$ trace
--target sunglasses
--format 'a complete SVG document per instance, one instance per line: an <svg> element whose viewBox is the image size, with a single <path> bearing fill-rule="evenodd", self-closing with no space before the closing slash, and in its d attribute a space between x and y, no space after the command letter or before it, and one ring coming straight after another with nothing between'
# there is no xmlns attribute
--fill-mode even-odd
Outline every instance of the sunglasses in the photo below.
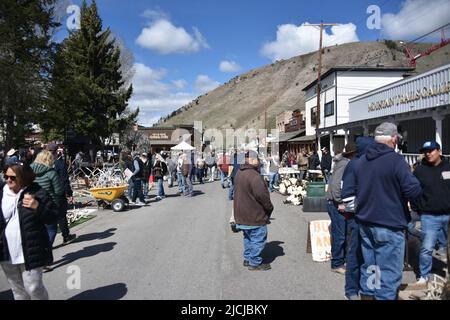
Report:
<svg viewBox="0 0 450 320"><path fill-rule="evenodd" d="M4 179L6 180L10 179L12 181L16 181L17 177L15 176L4 175Z"/></svg>

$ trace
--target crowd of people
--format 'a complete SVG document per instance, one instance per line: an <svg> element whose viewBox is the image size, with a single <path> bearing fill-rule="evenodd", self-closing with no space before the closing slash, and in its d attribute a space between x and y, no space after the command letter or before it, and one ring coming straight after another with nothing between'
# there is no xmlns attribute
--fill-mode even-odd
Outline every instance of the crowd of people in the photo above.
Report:
<svg viewBox="0 0 450 320"><path fill-rule="evenodd" d="M345 275L345 296L351 300L392 300L397 299L404 269L408 230L415 230L415 223L411 225L411 211L419 212L421 224L421 244L419 256L419 274L416 287L422 286L425 290L431 278L433 252L439 244L442 250L446 250L448 235L448 225L450 210L450 163L443 157L440 145L434 141L426 141L420 151L423 155L422 160L416 164L413 172L401 155L395 151L400 136L395 125L391 123L383 123L375 129L374 138L360 137L356 139L356 144L352 143L347 144L343 153L334 157L334 166L328 189L328 211L331 221L332 270Z"/></svg>
<svg viewBox="0 0 450 320"><path fill-rule="evenodd" d="M269 270L271 266L263 262L261 255L266 243L271 214L274 209L270 196L277 184L280 167L296 167L304 179L307 170L321 170L327 185L328 213L331 220L331 270L345 276L345 296L350 300L391 300L397 298L405 263L408 230L416 232L415 221L411 221L411 211L419 214L421 225L421 246L419 256L419 276L416 284L426 286L432 274L432 255L435 250L446 251L450 208L450 164L442 155L441 146L435 141L426 141L421 150L422 158L412 169L396 151L399 135L394 124L384 123L377 127L373 137L360 137L348 144L332 158L327 148L322 148L322 159L315 151L308 154L302 150L297 156L285 151L280 160L277 155L263 155L251 150L210 151L206 153L193 151L155 153L129 152L121 165L123 172L128 172L128 196L131 203L144 206L148 203L150 189L155 185L157 189L156 200L163 200L166 196L164 185L178 188L177 196L193 197L195 183L202 184L219 180L222 188L227 190L228 201L233 201L232 230L243 234L243 265L253 271ZM68 204L74 199L69 181L66 158L57 145L51 143L42 148L31 149L21 156L16 149L9 150L4 160L3 181L0 190L1 207L0 222L0 256L2 268L11 286L15 299L47 299L48 295L42 280L42 273L50 270L53 262L52 249L59 225L64 245L72 242L77 236L70 233L66 217Z"/></svg>

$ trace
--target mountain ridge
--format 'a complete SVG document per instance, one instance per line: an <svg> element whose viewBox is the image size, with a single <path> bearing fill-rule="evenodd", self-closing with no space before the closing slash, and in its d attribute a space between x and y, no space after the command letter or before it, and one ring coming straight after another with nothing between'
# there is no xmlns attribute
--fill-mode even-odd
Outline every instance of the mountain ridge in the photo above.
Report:
<svg viewBox="0 0 450 320"><path fill-rule="evenodd" d="M301 90L317 79L317 51L283 60L277 61L259 68L255 68L237 76L215 89L201 96L162 119L154 127L184 124L191 124L195 121L203 121L203 128L215 128L219 129L240 128L270 129L276 126L275 121L276 115L286 110L305 109L305 93ZM356 42L333 46L324 48L322 74L334 67L360 67L367 66L400 67L405 65L405 54L400 48L400 41L381 41L379 42ZM418 60L414 74L424 72L449 62L450 58L450 46L446 46ZM407 47L421 53L433 44L419 43Z"/></svg>

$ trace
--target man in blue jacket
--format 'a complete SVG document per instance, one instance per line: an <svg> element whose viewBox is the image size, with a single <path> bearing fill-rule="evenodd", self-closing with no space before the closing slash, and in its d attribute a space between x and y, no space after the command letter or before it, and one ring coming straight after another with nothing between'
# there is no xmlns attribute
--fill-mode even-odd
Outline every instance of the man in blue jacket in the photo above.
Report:
<svg viewBox="0 0 450 320"><path fill-rule="evenodd" d="M365 296L373 295L373 299L386 300L393 300L397 298L398 289L401 283L404 259L405 243L405 234L410 216L407 204L408 200L413 201L421 197L422 191L419 181L415 178L403 157L395 152L399 136L396 125L389 123L383 123L375 129L375 138L376 144L367 147L366 155L356 162L355 169L355 175L357 188L356 197L356 217L360 225L361 246L364 262L361 269L361 281L367 286L362 286L361 294ZM370 292L366 292L364 287L369 288Z"/></svg>
<svg viewBox="0 0 450 320"><path fill-rule="evenodd" d="M359 230L359 224L355 217L354 202L357 190L355 180L354 167L361 157L365 156L367 148L375 142L372 137L358 137L356 140L356 145L357 153L356 157L351 160L346 167L342 179L342 188L341 197L344 204L339 204L339 212L344 215L347 225L347 246L346 259L345 282L345 295L348 300L358 300L361 289L360 278L360 269L363 261L361 249ZM361 284L366 288L365 293L370 292L365 283Z"/></svg>

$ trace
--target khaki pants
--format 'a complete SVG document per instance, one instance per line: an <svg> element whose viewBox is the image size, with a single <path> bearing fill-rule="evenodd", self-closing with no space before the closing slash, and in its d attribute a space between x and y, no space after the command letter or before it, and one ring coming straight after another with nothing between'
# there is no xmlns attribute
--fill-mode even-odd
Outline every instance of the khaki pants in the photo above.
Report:
<svg viewBox="0 0 450 320"><path fill-rule="evenodd" d="M25 270L25 264L14 265L9 262L2 262L1 266L10 285L14 296L14 300L48 300L49 298L48 293L46 289L43 284L43 269L39 268L28 271Z"/></svg>

